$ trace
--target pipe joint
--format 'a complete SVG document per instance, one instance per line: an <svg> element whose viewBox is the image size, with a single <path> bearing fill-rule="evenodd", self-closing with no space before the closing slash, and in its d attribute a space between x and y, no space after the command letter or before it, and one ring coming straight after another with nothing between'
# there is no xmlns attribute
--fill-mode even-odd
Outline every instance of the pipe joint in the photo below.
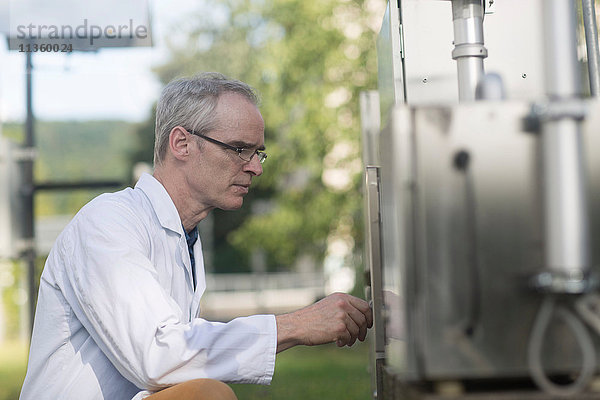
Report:
<svg viewBox="0 0 600 400"><path fill-rule="evenodd" d="M472 44L461 44L457 45L452 52L452 59L456 60L463 57L469 57L488 58L488 51L483 44L477 43Z"/></svg>
<svg viewBox="0 0 600 400"><path fill-rule="evenodd" d="M549 294L570 294L577 295L595 291L600 286L600 282L597 275L580 271L569 272L563 271L544 271L531 277L529 284L530 288L537 292Z"/></svg>

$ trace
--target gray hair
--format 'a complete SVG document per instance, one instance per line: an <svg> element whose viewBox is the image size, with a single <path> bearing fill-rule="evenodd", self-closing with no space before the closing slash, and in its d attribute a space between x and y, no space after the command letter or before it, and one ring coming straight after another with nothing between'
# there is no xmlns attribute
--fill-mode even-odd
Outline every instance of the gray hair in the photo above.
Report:
<svg viewBox="0 0 600 400"><path fill-rule="evenodd" d="M187 78L182 78L172 81L163 89L156 108L156 120L154 154L154 165L160 165L164 159L167 149L171 130L177 126L181 126L187 129L191 129L200 134L206 134L217 127L214 112L220 95L227 92L239 93L253 104L258 106L259 102L258 96L254 89L245 83L237 80L230 79L220 73L208 72Z"/></svg>

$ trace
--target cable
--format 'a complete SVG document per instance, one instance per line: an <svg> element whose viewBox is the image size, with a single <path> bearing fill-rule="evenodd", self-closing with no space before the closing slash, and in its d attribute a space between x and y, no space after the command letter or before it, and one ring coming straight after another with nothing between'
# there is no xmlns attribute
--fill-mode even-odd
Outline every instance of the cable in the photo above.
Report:
<svg viewBox="0 0 600 400"><path fill-rule="evenodd" d="M544 336L549 326L553 312L555 311L555 300L550 297L546 297L541 306L535 321L530 338L528 350L528 362L532 378L537 385L548 394L558 396L570 396L579 393L585 388L595 372L596 363L595 348L593 343L584 324L570 311L566 308L561 306L556 306L556 316L564 321L567 327L571 329L581 350L582 356L582 367L579 375L573 383L566 385L558 385L550 380L543 369L542 362L542 348Z"/></svg>
<svg viewBox="0 0 600 400"><path fill-rule="evenodd" d="M589 293L582 297L577 300L575 304L575 308L583 320L600 336L600 295L593 293Z"/></svg>

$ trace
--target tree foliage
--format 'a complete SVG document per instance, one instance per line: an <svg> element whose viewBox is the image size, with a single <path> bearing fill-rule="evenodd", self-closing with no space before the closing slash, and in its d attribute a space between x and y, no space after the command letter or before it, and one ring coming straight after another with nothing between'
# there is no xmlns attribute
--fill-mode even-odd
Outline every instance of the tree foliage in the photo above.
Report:
<svg viewBox="0 0 600 400"><path fill-rule="evenodd" d="M360 135L358 104L359 91L376 88L376 66L375 39L383 12L384 0L217 0L211 2L211 9L201 8L197 15L191 15L176 28L169 44L171 55L170 62L155 69L161 80L167 82L176 77L193 75L201 71L218 71L251 84L262 94L261 111L266 122L265 137L269 157L264 165L265 172L256 182L253 195L246 200L246 214L216 213L215 227L221 226L220 219L234 218L238 222L227 238L237 251L249 254L256 249L265 250L271 268L292 265L299 255L308 255L317 260L322 259L328 238L337 235L358 246L362 243Z"/></svg>

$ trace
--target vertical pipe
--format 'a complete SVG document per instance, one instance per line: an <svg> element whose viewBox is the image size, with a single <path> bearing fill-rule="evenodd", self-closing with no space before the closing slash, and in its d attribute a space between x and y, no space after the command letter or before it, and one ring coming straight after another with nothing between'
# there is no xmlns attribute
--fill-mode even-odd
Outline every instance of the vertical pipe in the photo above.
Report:
<svg viewBox="0 0 600 400"><path fill-rule="evenodd" d="M575 10L573 2L569 0L543 0L545 51L546 71L545 82L547 93L551 99L557 99L572 98L580 95L580 76L577 62L576 45L576 37Z"/></svg>
<svg viewBox="0 0 600 400"><path fill-rule="evenodd" d="M459 101L473 101L476 97L476 88L484 73L483 59L487 57L487 51L484 46L483 27L483 20L484 12L481 0L452 0L453 23L454 33L454 43L455 47L452 53L452 58L457 60L457 64L459 91Z"/></svg>
<svg viewBox="0 0 600 400"><path fill-rule="evenodd" d="M579 120L560 112L552 118L546 118L542 124L542 146L544 193L545 247L545 260L547 269L568 279L582 279L589 268L589 238L584 178L581 129ZM545 39L546 89L550 100L560 109L561 102L577 99L580 95L580 77L576 54L576 22L574 4L571 0L546 0L543 2Z"/></svg>
<svg viewBox="0 0 600 400"><path fill-rule="evenodd" d="M593 97L597 97L600 96L600 55L598 39L598 34L596 21L595 0L582 0L582 10L586 43L588 64L588 69L590 85L590 92Z"/></svg>
<svg viewBox="0 0 600 400"><path fill-rule="evenodd" d="M35 312L37 291L35 267L36 254L35 247L34 214L34 181L33 177L34 163L34 157L29 157L23 160L23 185L22 192L24 207L24 221L23 238L25 243L24 256L27 266L27 277L30 331L33 329L33 323ZM35 145L34 134L33 95L32 90L33 86L32 77L33 73L32 52L26 52L26 113L25 136L24 147L27 149L33 149Z"/></svg>

